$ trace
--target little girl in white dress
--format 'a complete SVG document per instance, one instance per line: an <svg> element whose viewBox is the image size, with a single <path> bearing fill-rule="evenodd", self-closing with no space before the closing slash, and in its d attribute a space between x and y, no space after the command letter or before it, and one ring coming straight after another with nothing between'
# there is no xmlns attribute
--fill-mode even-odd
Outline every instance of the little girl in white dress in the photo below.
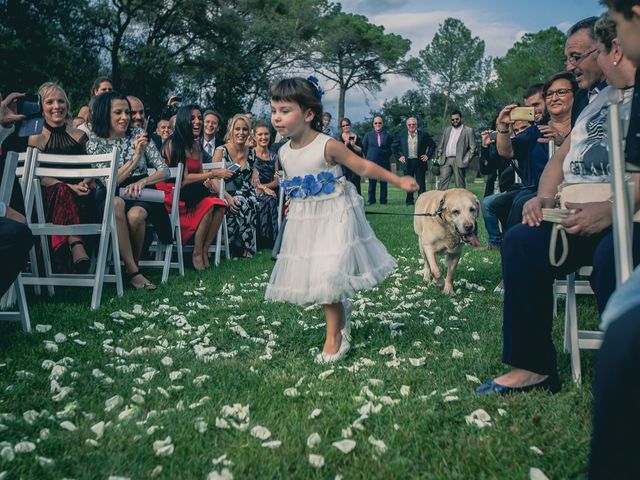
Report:
<svg viewBox="0 0 640 480"><path fill-rule="evenodd" d="M283 79L271 87L272 124L280 134L290 139L278 152L286 177L281 184L291 199L280 251L265 294L267 300L284 301L300 305L321 304L326 318L327 330L323 350L316 358L317 362L332 362L343 358L349 350L349 316L351 305L347 298L357 291L371 288L385 279L395 267L395 261L376 237L365 217L362 198L351 183L345 181L340 164L344 165L360 175L392 183L407 191L416 191L419 187L412 177L399 177L373 163L354 154L341 143L322 133L322 116L321 91L315 82L299 78Z"/></svg>

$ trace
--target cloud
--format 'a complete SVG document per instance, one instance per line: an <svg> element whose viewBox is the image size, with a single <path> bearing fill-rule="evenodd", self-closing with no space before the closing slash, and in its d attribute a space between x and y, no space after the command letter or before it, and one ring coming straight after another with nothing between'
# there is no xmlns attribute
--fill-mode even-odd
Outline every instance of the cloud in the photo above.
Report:
<svg viewBox="0 0 640 480"><path fill-rule="evenodd" d="M352 13L364 14L363 15L401 8L408 4L410 0L373 0L375 1L367 0L347 0L341 2L343 6L343 10Z"/></svg>

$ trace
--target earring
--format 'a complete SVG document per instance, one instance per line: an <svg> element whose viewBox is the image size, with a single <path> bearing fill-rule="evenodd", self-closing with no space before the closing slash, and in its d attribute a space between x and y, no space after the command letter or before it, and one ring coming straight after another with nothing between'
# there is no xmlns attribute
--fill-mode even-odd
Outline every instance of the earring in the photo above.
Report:
<svg viewBox="0 0 640 480"><path fill-rule="evenodd" d="M613 61L613 65L616 66L617 66L618 62L617 61Z"/></svg>

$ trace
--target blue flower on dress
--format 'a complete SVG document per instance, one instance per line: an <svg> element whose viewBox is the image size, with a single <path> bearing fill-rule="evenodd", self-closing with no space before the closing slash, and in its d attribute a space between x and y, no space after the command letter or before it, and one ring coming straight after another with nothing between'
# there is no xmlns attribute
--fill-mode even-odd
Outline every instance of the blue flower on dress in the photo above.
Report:
<svg viewBox="0 0 640 480"><path fill-rule="evenodd" d="M338 180L330 171L323 171L316 175L308 174L304 177L296 176L289 179L285 179L281 181L280 185L285 191L288 196L292 198L305 198L309 196L316 196L323 193L325 194L332 193L335 189L335 184Z"/></svg>

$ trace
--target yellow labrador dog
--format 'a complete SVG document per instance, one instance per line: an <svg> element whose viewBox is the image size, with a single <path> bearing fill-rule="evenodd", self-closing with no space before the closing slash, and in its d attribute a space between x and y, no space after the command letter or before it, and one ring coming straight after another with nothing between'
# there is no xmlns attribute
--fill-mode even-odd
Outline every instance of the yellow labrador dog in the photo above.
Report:
<svg viewBox="0 0 640 480"><path fill-rule="evenodd" d="M447 294L454 294L453 277L461 255L462 248L465 243L478 246L476 219L480 210L480 206L477 196L464 189L455 188L444 191L429 191L420 195L416 201L415 214L435 214L431 216L414 216L414 230L419 238L419 249L424 262L424 280L440 287L443 285L440 268L437 261L436 255L446 254L445 262L447 269L443 292Z"/></svg>

